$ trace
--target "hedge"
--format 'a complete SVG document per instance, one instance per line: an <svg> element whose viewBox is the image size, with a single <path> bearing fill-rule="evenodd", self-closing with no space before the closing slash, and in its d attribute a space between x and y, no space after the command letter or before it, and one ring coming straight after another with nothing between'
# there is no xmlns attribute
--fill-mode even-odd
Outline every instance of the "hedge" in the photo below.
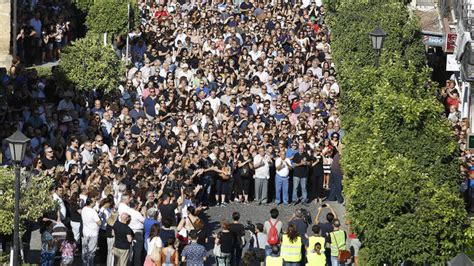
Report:
<svg viewBox="0 0 474 266"><path fill-rule="evenodd" d="M338 81L341 87L341 120L346 133L344 139L345 146L342 158L342 166L345 174L344 189L347 200L347 212L355 230L363 240L364 247L360 255L362 265L374 265L407 261L419 264L426 262L437 263L446 262L472 243L472 233L468 226L467 214L457 191L459 175L458 147L449 124L441 114L443 109L435 96L435 90L430 79L431 70L425 66L424 48L420 38L418 22L402 3L387 3L383 1L347 1L330 1L328 19L332 35L331 50L338 72ZM378 25L388 33L382 52L379 70L373 66L374 54L368 34Z"/></svg>

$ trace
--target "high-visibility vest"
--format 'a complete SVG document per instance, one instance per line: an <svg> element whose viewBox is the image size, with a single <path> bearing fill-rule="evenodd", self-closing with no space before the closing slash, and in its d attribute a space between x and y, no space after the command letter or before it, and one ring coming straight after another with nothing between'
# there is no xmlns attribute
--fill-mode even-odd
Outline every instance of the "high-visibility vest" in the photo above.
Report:
<svg viewBox="0 0 474 266"><path fill-rule="evenodd" d="M318 254L315 252L309 252L306 257L307 257L308 262L305 264L308 266L325 266L326 264L326 257L324 253Z"/></svg>
<svg viewBox="0 0 474 266"><path fill-rule="evenodd" d="M265 265L268 266L282 266L283 264L283 260L281 256L276 257L268 256L267 256L265 260Z"/></svg>
<svg viewBox="0 0 474 266"><path fill-rule="evenodd" d="M337 257L339 253L339 250L346 250L346 242L345 233L343 230L339 230L330 233L331 244L330 245L331 252L331 256L335 256ZM337 246L336 244L337 242Z"/></svg>
<svg viewBox="0 0 474 266"><path fill-rule="evenodd" d="M281 245L281 256L285 262L300 262L302 257L302 242L300 237L298 236L296 240L293 242L291 242L287 235L283 235L283 239Z"/></svg>
<svg viewBox="0 0 474 266"><path fill-rule="evenodd" d="M312 236L308 239L309 241L308 250L314 250L314 247L316 243L320 243L321 247L321 250L324 250L325 248L325 238L320 236Z"/></svg>

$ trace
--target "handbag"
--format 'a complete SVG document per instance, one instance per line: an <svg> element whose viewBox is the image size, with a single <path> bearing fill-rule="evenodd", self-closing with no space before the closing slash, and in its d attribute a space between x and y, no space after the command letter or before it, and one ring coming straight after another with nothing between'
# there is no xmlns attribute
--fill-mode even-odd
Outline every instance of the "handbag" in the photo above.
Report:
<svg viewBox="0 0 474 266"><path fill-rule="evenodd" d="M213 250L213 252L214 256L218 257L222 257L221 246L220 244L215 244Z"/></svg>
<svg viewBox="0 0 474 266"><path fill-rule="evenodd" d="M161 260L161 248L157 247L155 243L153 241L153 247L150 257L152 260L152 261L156 262L160 262ZM151 241L150 243L152 243Z"/></svg>
<svg viewBox="0 0 474 266"><path fill-rule="evenodd" d="M344 263L352 257L351 253L348 250L344 249L339 249L339 244L338 246L336 235L333 233L335 241L336 241L336 246L338 250L338 254L337 258L338 262L343 263Z"/></svg>

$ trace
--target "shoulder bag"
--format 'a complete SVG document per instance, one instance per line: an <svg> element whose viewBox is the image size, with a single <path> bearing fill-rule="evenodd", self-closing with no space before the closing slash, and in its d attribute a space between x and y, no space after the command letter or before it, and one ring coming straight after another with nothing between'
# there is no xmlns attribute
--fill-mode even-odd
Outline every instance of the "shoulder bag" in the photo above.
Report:
<svg viewBox="0 0 474 266"><path fill-rule="evenodd" d="M334 232L333 231L334 238L336 242L336 246L338 250L338 254L337 258L338 262L343 263L344 263L352 257L351 253L347 250L346 250L344 246L344 249L339 249L339 246L337 242L337 238ZM344 239L345 237L345 231L344 233Z"/></svg>

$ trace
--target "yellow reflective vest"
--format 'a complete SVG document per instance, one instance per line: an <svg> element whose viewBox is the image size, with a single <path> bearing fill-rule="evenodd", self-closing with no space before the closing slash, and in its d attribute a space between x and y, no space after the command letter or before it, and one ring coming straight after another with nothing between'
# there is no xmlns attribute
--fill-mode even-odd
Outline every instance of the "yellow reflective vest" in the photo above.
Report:
<svg viewBox="0 0 474 266"><path fill-rule="evenodd" d="M324 253L318 254L315 252L310 252L307 254L307 258L308 262L307 261L306 266L325 266L326 264L326 257Z"/></svg>
<svg viewBox="0 0 474 266"><path fill-rule="evenodd" d="M301 237L298 236L296 240L294 242L290 242L290 240L287 235L283 235L283 237L281 245L281 250L280 254L284 261L287 262L300 262L302 258L302 242Z"/></svg>
<svg viewBox="0 0 474 266"><path fill-rule="evenodd" d="M331 256L338 256L339 250L346 250L346 235L344 231L342 230L336 230L338 231L331 232L330 235L331 242L330 246L331 252Z"/></svg>
<svg viewBox="0 0 474 266"><path fill-rule="evenodd" d="M321 250L324 250L325 248L325 238L320 236L310 236L308 240L309 240L308 250L314 250L314 247L316 243L320 243L321 247Z"/></svg>
<svg viewBox="0 0 474 266"><path fill-rule="evenodd" d="M283 264L283 260L281 256L277 257L267 256L265 260L265 265L268 266L282 266Z"/></svg>

